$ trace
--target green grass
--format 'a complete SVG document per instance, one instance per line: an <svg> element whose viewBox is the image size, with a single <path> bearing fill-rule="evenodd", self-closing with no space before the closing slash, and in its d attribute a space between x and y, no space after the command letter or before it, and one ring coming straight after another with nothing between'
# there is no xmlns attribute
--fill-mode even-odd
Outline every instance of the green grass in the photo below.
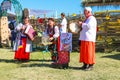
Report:
<svg viewBox="0 0 120 80"><path fill-rule="evenodd" d="M83 64L79 63L79 54L74 52L75 53L71 53L70 68L65 70L64 69L60 69L52 68L51 66L51 62L49 60L50 58L48 54L45 54L45 57L46 61L42 61L43 59L42 51L41 53L40 51L31 53L31 57L30 62L26 63L15 62L13 59L14 57L14 52L13 52L9 49L0 49L0 80L120 80L120 52L114 52L106 54L104 53L96 53L96 63L93 71L85 71L77 69Z"/></svg>

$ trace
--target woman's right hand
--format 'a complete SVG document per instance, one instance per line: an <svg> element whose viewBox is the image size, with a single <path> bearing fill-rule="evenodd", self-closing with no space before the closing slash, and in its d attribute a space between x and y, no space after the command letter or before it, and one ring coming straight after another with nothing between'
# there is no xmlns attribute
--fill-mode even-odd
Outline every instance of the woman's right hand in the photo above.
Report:
<svg viewBox="0 0 120 80"><path fill-rule="evenodd" d="M26 28L26 26L22 26L21 30L24 31Z"/></svg>
<svg viewBox="0 0 120 80"><path fill-rule="evenodd" d="M78 23L81 27L83 22L80 21Z"/></svg>
<svg viewBox="0 0 120 80"><path fill-rule="evenodd" d="M48 41L51 41L55 38L52 37L48 39L50 40Z"/></svg>

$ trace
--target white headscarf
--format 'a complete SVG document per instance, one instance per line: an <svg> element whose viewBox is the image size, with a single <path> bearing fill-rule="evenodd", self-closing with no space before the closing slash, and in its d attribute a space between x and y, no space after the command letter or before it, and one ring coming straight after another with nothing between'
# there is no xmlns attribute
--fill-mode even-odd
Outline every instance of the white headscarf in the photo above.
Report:
<svg viewBox="0 0 120 80"><path fill-rule="evenodd" d="M85 7L85 10L92 12L92 11L91 7Z"/></svg>

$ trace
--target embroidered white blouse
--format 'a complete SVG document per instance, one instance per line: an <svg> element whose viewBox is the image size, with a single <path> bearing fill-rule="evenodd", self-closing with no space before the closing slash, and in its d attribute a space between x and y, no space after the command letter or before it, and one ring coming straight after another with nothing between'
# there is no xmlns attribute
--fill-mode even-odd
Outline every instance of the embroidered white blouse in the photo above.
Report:
<svg viewBox="0 0 120 80"><path fill-rule="evenodd" d="M94 16L90 16L83 24L82 22L82 31L81 29L79 40L88 41L95 42L96 40L96 32L97 22Z"/></svg>

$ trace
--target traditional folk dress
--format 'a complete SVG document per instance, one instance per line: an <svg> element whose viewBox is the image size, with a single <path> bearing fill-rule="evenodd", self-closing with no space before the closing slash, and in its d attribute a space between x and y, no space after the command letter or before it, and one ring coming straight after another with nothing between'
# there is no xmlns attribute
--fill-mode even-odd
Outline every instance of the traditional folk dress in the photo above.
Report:
<svg viewBox="0 0 120 80"><path fill-rule="evenodd" d="M53 50L51 51L56 52L60 51L60 41L59 32L59 28L56 26L51 27L53 28L47 27L45 34L46 33L49 37L53 37L55 39L50 42L53 42L53 44L49 45L49 50ZM52 53L51 56L53 61L56 61L56 53ZM56 45L56 46L55 47L55 45Z"/></svg>
<svg viewBox="0 0 120 80"><path fill-rule="evenodd" d="M30 52L32 51L32 41L27 37L28 36L24 34L23 31L20 31L21 28L26 26L26 25L20 24L16 27L17 32L17 36L15 42L14 48L15 54L14 59L21 60L29 60L30 56ZM33 27L31 25L27 25L27 28L28 27Z"/></svg>
<svg viewBox="0 0 120 80"><path fill-rule="evenodd" d="M94 16L90 16L84 21L86 22L82 23L82 31L81 29L79 40L81 40L80 49L80 60L78 61L88 64L95 64L95 46L96 36L96 32L97 22Z"/></svg>

